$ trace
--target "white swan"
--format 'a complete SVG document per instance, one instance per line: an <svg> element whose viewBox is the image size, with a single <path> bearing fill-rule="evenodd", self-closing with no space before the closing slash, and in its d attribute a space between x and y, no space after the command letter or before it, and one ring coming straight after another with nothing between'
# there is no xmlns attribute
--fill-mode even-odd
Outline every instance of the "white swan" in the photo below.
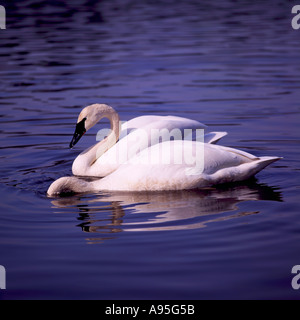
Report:
<svg viewBox="0 0 300 320"><path fill-rule="evenodd" d="M132 119L120 126L120 120L118 115L112 107L104 104L93 104L83 109L80 113L73 138L70 144L71 149L77 143L84 133L96 124L103 118L108 118L111 125L110 133L103 140L81 153L75 160L72 167L73 174L79 176L84 176L103 177L115 171L120 165L136 155L142 150L159 142L159 138L164 134L168 140L171 134L174 139L183 139L184 134L188 132L195 132L196 129L205 129L205 125L197 121L181 117L171 116L160 116L154 115L142 116ZM211 132L204 136L205 143L215 143L224 136L227 132Z"/></svg>
<svg viewBox="0 0 300 320"><path fill-rule="evenodd" d="M74 193L98 191L148 191L181 190L207 187L219 184L246 180L254 175L270 164L280 159L279 157L256 157L248 153L231 148L193 141L166 141L152 146L143 150L133 158L122 164L114 172L103 178L95 181L89 182L83 180L76 177L64 177L59 179L52 184L48 191L48 195L53 196L65 193ZM189 161L176 162L181 154L190 154ZM201 166L197 166L197 156L199 156L199 150L201 150L200 155L204 161ZM169 159L168 163L164 163L165 158ZM153 159L162 159L154 163Z"/></svg>

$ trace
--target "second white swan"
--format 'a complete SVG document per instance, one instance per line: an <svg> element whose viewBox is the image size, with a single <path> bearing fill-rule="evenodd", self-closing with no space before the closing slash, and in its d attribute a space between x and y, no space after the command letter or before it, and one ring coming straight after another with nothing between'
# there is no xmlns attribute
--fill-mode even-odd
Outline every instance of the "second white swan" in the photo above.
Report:
<svg viewBox="0 0 300 320"><path fill-rule="evenodd" d="M81 153L75 160L72 167L73 174L79 176L84 176L103 177L115 171L120 165L136 155L141 151L160 142L160 138L165 134L167 139L171 138L182 140L185 132L195 133L195 130L208 128L205 125L197 121L186 118L173 116L163 116L151 115L141 116L130 120L120 125L120 121L119 116L113 108L104 104L93 104L83 109L79 115L74 135L70 145L71 148L78 142L83 135L103 118L108 118L110 122L111 128L106 137L96 144ZM213 132L205 134L203 138L205 143L215 143L228 133L225 132ZM184 137L190 139L193 137Z"/></svg>

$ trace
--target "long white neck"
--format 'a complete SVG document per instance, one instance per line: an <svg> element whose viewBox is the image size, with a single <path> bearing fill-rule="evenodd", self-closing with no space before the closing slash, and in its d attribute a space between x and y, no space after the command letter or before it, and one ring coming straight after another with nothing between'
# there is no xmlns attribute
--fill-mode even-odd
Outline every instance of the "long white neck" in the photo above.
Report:
<svg viewBox="0 0 300 320"><path fill-rule="evenodd" d="M75 160L73 164L72 170L74 175L89 175L88 172L96 161L100 157L108 150L118 141L120 133L120 121L119 116L113 108L107 105L96 105L89 106L93 108L93 115L94 121L88 126L87 130L104 118L108 118L110 122L111 131L109 135L99 142L93 146L81 153Z"/></svg>
<svg viewBox="0 0 300 320"><path fill-rule="evenodd" d="M99 110L100 110L99 115L99 119L97 122L104 118L108 118L110 122L111 131L109 135L102 140L93 147L93 158L91 160L91 165L108 150L118 141L120 133L120 121L119 116L113 108L106 105L100 105ZM97 153L94 153L95 149Z"/></svg>

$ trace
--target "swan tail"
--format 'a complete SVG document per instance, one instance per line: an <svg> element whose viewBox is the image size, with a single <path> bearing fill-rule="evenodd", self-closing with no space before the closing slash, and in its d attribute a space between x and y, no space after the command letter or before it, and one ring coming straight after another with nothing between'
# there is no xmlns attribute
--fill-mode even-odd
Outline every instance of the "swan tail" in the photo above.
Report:
<svg viewBox="0 0 300 320"><path fill-rule="evenodd" d="M257 160L253 162L256 162L255 171L254 175L255 174L259 172L264 169L264 168L277 161L283 158L281 157L277 157L263 156L265 157L261 157Z"/></svg>
<svg viewBox="0 0 300 320"><path fill-rule="evenodd" d="M212 185L222 184L224 183L237 182L244 181L254 176L266 167L271 164L283 158L280 157L271 157L265 156L267 157L261 157L251 161L247 162L235 167L229 168L231 169L225 168L220 170L205 179Z"/></svg>
<svg viewBox="0 0 300 320"><path fill-rule="evenodd" d="M210 144L215 144L222 138L227 135L227 132L211 132L207 134L205 134L204 138L204 142Z"/></svg>
<svg viewBox="0 0 300 320"><path fill-rule="evenodd" d="M239 179L237 181L247 180L248 179L254 176L271 164L283 158L279 157L276 157L264 156L250 162L246 163L243 164L238 167L239 174L238 175Z"/></svg>

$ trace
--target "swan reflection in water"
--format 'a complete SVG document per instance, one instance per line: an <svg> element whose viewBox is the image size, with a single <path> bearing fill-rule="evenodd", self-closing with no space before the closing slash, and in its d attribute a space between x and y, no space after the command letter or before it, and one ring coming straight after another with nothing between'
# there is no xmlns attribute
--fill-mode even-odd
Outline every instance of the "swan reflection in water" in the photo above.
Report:
<svg viewBox="0 0 300 320"><path fill-rule="evenodd" d="M100 241L111 238L115 233L123 231L131 232L135 232L194 229L206 227L208 223L226 220L259 213L256 211L239 212L238 204L245 201L256 201L261 200L282 201L280 193L277 188L268 186L264 184L257 183L256 178L246 182L233 184L198 190L179 191L171 192L123 192L117 193L83 194L69 197L57 198L51 202L56 213L74 212L79 215L77 219L82 222L78 225L84 232L97 233L102 234L103 238L89 239L91 241ZM234 212L231 214L225 214L223 213Z"/></svg>

